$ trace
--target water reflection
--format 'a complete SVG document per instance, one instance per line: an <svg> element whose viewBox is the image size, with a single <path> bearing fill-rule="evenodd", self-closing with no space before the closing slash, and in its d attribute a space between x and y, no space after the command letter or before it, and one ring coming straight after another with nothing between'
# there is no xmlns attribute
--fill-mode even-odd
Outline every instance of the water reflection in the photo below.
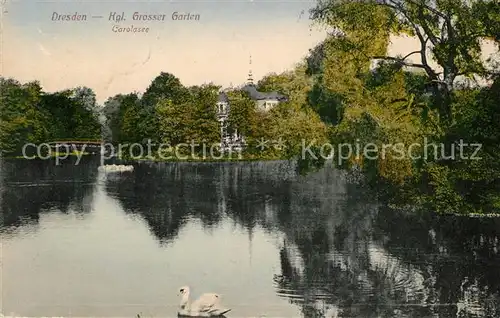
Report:
<svg viewBox="0 0 500 318"><path fill-rule="evenodd" d="M91 205L93 190L97 175L96 168L100 161L94 157L85 157L75 166L76 158L66 160L60 165L55 165L53 160L0 160L0 230L12 229L26 224L37 225L41 211L57 210L67 214L70 209L74 212L82 214L88 213Z"/></svg>
<svg viewBox="0 0 500 318"><path fill-rule="evenodd" d="M498 219L442 218L420 218L416 216L405 216L384 206L372 207L352 200L346 207L345 219L339 218L337 214L313 213L313 221L304 226L303 214L295 213L290 223L282 228L287 234L287 241L281 250L282 273L274 278L280 293L288 296L296 303L302 305L304 315L310 317L326 317L334 314L340 317L500 317L500 283L498 245L500 223ZM289 231L299 227L299 231ZM350 201L347 194L346 201Z"/></svg>
<svg viewBox="0 0 500 318"><path fill-rule="evenodd" d="M256 312L274 316L293 316L281 305L263 303L267 299L288 302L305 317L500 317L500 258L498 252L500 219L481 219L424 217L396 212L378 202L374 194L342 173L328 168L306 176L296 175L294 164L286 162L210 164L138 164L133 172L105 174L105 180L98 180L97 160L91 159L77 166L69 164L61 166L35 161L3 161L0 170L0 210L2 231L37 224L41 213L77 211L83 215L94 215L82 229L80 223L70 223L65 234L54 228L51 235L41 236L39 245L63 261L81 264L78 272L66 267L66 275L83 285L67 303L83 305L82 299L92 304L105 299L116 303L113 314L126 303L144 301L143 308L149 308L165 302L162 286L181 285L191 277L196 283L225 288L236 316L255 316ZM247 233L249 244L257 240L260 257L252 266L243 264L244 253L253 253L241 244L247 239L229 227L228 223ZM65 240L63 247L48 247L54 232ZM162 248L153 247L142 233L149 231ZM24 263L23 256L12 248L10 253ZM132 223L125 214L145 221ZM91 315L88 308L79 310L82 316ZM81 250L67 251L66 246L78 246ZM175 307L177 299L173 296L167 300ZM267 293L269 288L277 297L271 299ZM166 311L159 311L156 317L169 315ZM32 275L40 275L37 269L30 268ZM72 286L63 286L59 292L70 290ZM250 295L240 295L243 286ZM103 317L104 308L94 314ZM46 268L54 265L46 258ZM65 219L50 219L63 224ZM97 288L92 284L108 282ZM27 248L25 243L12 246ZM28 289L18 289L19 296Z"/></svg>
<svg viewBox="0 0 500 318"><path fill-rule="evenodd" d="M251 231L259 220L265 228L276 226L276 222L266 222L265 214L279 206L290 201L289 183L292 175L290 163L284 162L276 165L249 164L192 164L188 163L168 164L141 164L136 166L134 174L109 175L107 181L107 193L119 199L127 212L140 214L145 218L154 234L163 242L168 242L176 238L181 227L194 218L200 220L206 230L216 227L226 217L230 217L238 225Z"/></svg>
<svg viewBox="0 0 500 318"><path fill-rule="evenodd" d="M206 228L216 227L226 216L250 232L256 226L261 226L271 233L280 233L282 237L279 253L282 271L274 276L274 283L278 294L299 306L306 317L474 317L494 317L500 315L499 300L500 272L494 268L500 265L498 251L499 221L490 219L448 218L423 218L416 216L406 216L381 205L358 184L349 183L343 174L328 169L305 177L295 175L291 166L284 163L255 164L209 164L140 165L134 174L108 181L108 191L118 197L129 212L141 214L147 221L155 235L161 240L173 240L189 218L199 218Z"/></svg>

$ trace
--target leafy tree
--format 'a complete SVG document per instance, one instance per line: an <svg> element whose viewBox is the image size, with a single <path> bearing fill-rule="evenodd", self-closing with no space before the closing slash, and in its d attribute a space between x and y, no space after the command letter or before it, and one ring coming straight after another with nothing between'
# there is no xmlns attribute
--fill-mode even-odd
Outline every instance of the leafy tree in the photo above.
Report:
<svg viewBox="0 0 500 318"><path fill-rule="evenodd" d="M159 138L158 134L159 124L159 119L156 113L155 114L156 104L162 99L170 99L175 104L181 104L189 99L189 92L187 88L183 86L179 79L170 73L161 72L152 82L143 95L141 99L142 106L139 114L140 118L138 128L140 130L141 142L145 142L150 139L157 143Z"/></svg>
<svg viewBox="0 0 500 318"><path fill-rule="evenodd" d="M322 41L313 48L309 50L309 54L306 59L306 63L307 67L306 70L306 74L310 76L323 73L323 62L325 58L325 51L326 41Z"/></svg>
<svg viewBox="0 0 500 318"><path fill-rule="evenodd" d="M19 151L25 142L39 142L45 138L48 133L45 125L45 114L38 111L37 106L41 98L41 88L38 82L33 82L25 84L21 84L13 79L8 79L0 78L0 89L2 93L0 96L0 118L1 122L0 131L0 150L4 153L11 153Z"/></svg>
<svg viewBox="0 0 500 318"><path fill-rule="evenodd" d="M169 99L163 99L158 102L156 106L156 111L160 125L160 141L171 146L175 146L182 143L195 144L195 151L203 151L202 147L203 143L210 147L214 143L218 143L220 139L219 124L216 118L215 108L219 87L211 84L191 87L189 89L190 96L185 102L178 104Z"/></svg>
<svg viewBox="0 0 500 318"><path fill-rule="evenodd" d="M212 144L220 141L220 135L219 124L216 118L216 105L218 94L220 87L210 84L201 86L199 89L195 89L192 94L193 116L193 123L191 136L191 140L193 140L197 143L205 143Z"/></svg>
<svg viewBox="0 0 500 318"><path fill-rule="evenodd" d="M82 107L90 111L96 111L97 104L96 99L96 95L94 91L90 88L86 87L78 87L73 90L73 96L72 96L75 100L79 102Z"/></svg>
<svg viewBox="0 0 500 318"><path fill-rule="evenodd" d="M99 116L95 102L95 96L91 89L78 90L67 90L50 94L44 94L41 99L40 104L40 108L47 113L51 122L50 129L50 138L54 140L59 139L100 139L101 135L101 125L99 120Z"/></svg>
<svg viewBox="0 0 500 318"><path fill-rule="evenodd" d="M187 88L183 86L179 79L173 75L165 72L161 72L152 82L143 95L142 100L145 106L155 106L157 102L161 99L171 99L175 103L179 103L185 101L189 98L189 92Z"/></svg>
<svg viewBox="0 0 500 318"><path fill-rule="evenodd" d="M433 92L434 104L439 111L440 119L445 126L452 121L451 103L457 77L462 76L484 75L489 73L481 59L481 41L486 38L493 38L498 42L498 34L500 33L499 10L494 1L488 0L467 1L463 0L382 0L362 1L327 0L319 2L318 6L312 10L313 18L326 23L344 33L340 43L345 49L349 48L354 58L360 54L364 55L366 59L378 59L395 61L401 65L423 69L429 78ZM417 37L420 42L420 49L403 56L391 56L387 54L387 42L389 35L405 33ZM418 55L420 62L416 63L409 60L412 55ZM431 67L429 57L440 66L436 68ZM374 40L372 45L366 45L372 32ZM346 73L349 78L355 78L354 73Z"/></svg>
<svg viewBox="0 0 500 318"><path fill-rule="evenodd" d="M323 121L329 124L338 124L342 120L343 112L344 107L342 102L342 98L340 94L333 92L324 86L323 80L323 76L321 74L317 79L317 80L308 94L308 102L312 109L316 111Z"/></svg>
<svg viewBox="0 0 500 318"><path fill-rule="evenodd" d="M271 73L262 78L257 84L258 91L268 92L273 91L279 92L295 102L302 105L306 105L307 101L307 93L311 88L312 82L306 73L307 69L306 63L298 63L293 70L284 72L280 74Z"/></svg>
<svg viewBox="0 0 500 318"><path fill-rule="evenodd" d="M254 101L249 98L245 92L239 91L233 91L228 93L230 109L229 117L228 119L229 125L228 129L230 133L232 133L237 130L240 133L251 138L255 135L258 124L257 119L257 109Z"/></svg>
<svg viewBox="0 0 500 318"><path fill-rule="evenodd" d="M443 162L440 166L430 165L426 171L436 191L440 191L446 196L460 198L455 201L459 204L443 206L446 201L441 197L436 197L429 195L428 200L443 210L454 212L483 211L490 211L500 208L500 125L500 82L497 78L491 87L486 87L481 89L465 90L458 93L459 97L453 105L456 121L447 132L447 137L452 140L457 140L454 149L447 148L447 156L453 155L454 159Z"/></svg>
<svg viewBox="0 0 500 318"><path fill-rule="evenodd" d="M119 143L121 139L121 123L122 123L124 107L121 107L122 100L124 96L120 94L114 96L109 98L105 103L102 111L106 119L105 125L109 130L109 136L105 136L107 140Z"/></svg>
<svg viewBox="0 0 500 318"><path fill-rule="evenodd" d="M101 126L95 101L95 95L91 89L86 88L50 93L45 93L38 82L33 82L22 84L12 79L5 79L1 78L0 82L2 93L0 97L0 148L4 153L11 154L18 153L26 142L37 143L47 142L60 139L100 139Z"/></svg>
<svg viewBox="0 0 500 318"><path fill-rule="evenodd" d="M193 120L192 116L193 114L193 106L191 103L187 103L179 105L174 105L171 100L163 99L158 102L156 106L156 111L160 120L160 137L161 142L172 146L187 142L190 135L190 129L192 128Z"/></svg>
<svg viewBox="0 0 500 318"><path fill-rule="evenodd" d="M74 129L73 136L83 139L100 139L101 135L101 126L99 118L99 112L96 101L96 96L92 89L85 87L78 87L72 91L70 103L74 104L74 114L72 118L72 122Z"/></svg>
<svg viewBox="0 0 500 318"><path fill-rule="evenodd" d="M279 156L291 158L302 156L302 150L310 144L317 145L323 145L328 141L327 136L327 127L316 113L310 109L300 107L291 103L282 103L271 110L270 115L268 129L270 130L273 143L271 146L278 151Z"/></svg>
<svg viewBox="0 0 500 318"><path fill-rule="evenodd" d="M291 79L293 72L286 72L281 74L272 73L268 74L258 81L257 86L257 90L264 92L269 92L276 91L283 94L285 93L285 88L288 83Z"/></svg>
<svg viewBox="0 0 500 318"><path fill-rule="evenodd" d="M140 125L145 125L145 122L141 116L142 105L140 99L136 93L131 93L126 95L121 98L120 108L120 112L123 114L120 131L121 132L120 141L123 142L138 143L143 142L145 137L143 133L146 130Z"/></svg>

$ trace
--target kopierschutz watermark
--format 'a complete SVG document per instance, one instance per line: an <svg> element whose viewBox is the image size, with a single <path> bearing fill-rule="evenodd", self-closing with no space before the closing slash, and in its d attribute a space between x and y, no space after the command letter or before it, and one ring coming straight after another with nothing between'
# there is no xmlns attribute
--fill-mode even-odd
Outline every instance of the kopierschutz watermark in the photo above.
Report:
<svg viewBox="0 0 500 318"><path fill-rule="evenodd" d="M302 140L301 149L301 159L306 159L311 158L316 160L319 159L332 160L336 159L339 165L352 158L361 158L371 160L384 159L390 154L391 159L400 160L408 159L415 160L480 160L479 152L483 145L479 143L465 143L462 139L452 144L436 143L429 143L426 137L422 143L413 143L406 145L403 143L387 144L367 143L360 143L358 139L355 144L347 143L341 143L337 144L327 143L318 143L314 140L309 142Z"/></svg>

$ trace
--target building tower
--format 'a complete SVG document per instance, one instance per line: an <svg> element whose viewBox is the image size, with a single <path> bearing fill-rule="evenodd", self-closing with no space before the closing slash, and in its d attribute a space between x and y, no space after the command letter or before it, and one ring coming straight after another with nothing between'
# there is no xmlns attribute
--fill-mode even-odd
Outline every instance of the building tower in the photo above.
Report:
<svg viewBox="0 0 500 318"><path fill-rule="evenodd" d="M250 54L249 66L249 70L247 82L248 82L248 85L254 85L253 81L252 66L252 58Z"/></svg>

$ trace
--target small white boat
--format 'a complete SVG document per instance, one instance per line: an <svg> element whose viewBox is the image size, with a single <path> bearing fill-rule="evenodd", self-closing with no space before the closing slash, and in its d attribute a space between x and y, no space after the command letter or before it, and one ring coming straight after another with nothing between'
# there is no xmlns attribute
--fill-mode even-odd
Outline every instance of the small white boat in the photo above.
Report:
<svg viewBox="0 0 500 318"><path fill-rule="evenodd" d="M100 165L98 169L101 171L110 172L122 172L133 171L134 169L135 168L131 165L117 165L113 164L111 165L107 165L101 166Z"/></svg>
<svg viewBox="0 0 500 318"><path fill-rule="evenodd" d="M184 286L179 289L181 297L180 310L178 314L179 317L224 317L224 315L231 310L220 305L220 295L212 293L206 293L200 296L198 299L191 303L189 299L190 291L189 286Z"/></svg>

